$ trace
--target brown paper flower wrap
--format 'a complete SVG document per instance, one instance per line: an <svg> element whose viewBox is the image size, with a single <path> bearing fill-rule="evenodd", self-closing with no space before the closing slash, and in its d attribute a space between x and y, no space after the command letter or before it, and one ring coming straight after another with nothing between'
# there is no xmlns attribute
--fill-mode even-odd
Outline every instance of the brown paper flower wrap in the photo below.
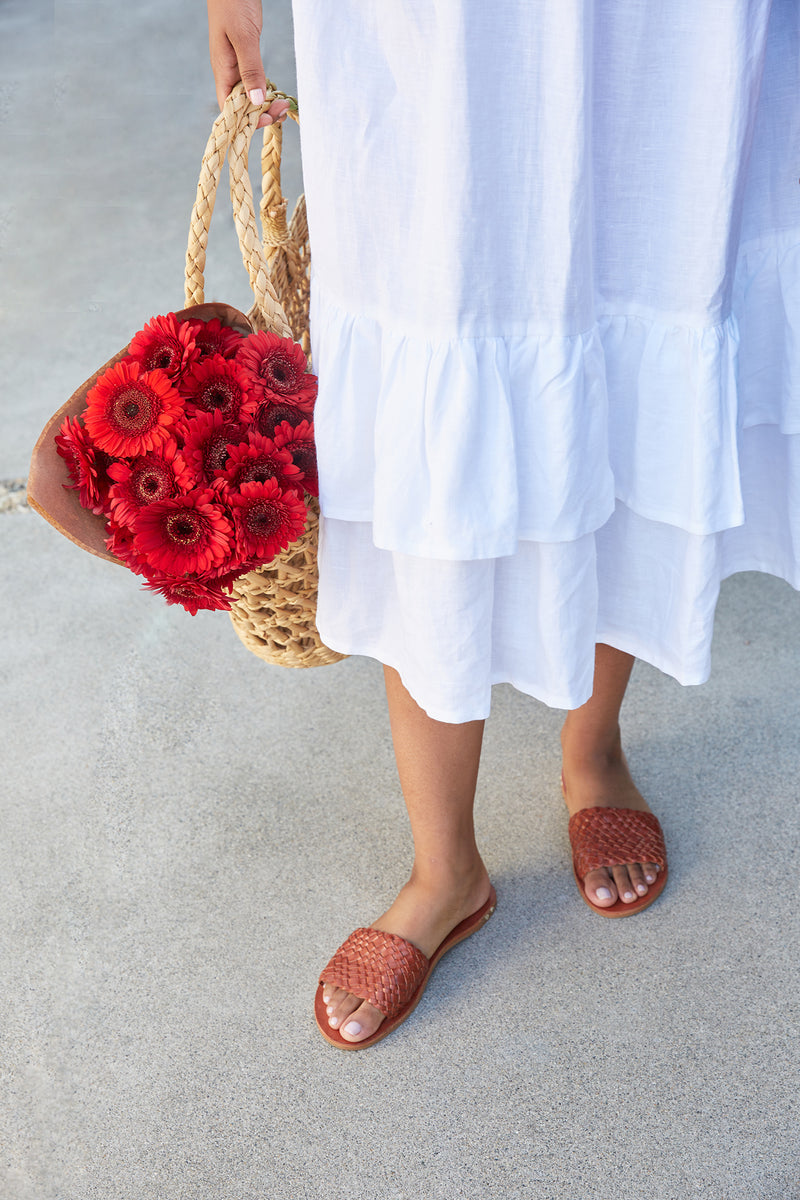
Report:
<svg viewBox="0 0 800 1200"><path fill-rule="evenodd" d="M286 97L269 84L263 106L252 106L241 84L236 87L214 125L204 155L191 221L186 263L186 306L176 317L208 322L216 317L245 335L259 329L295 339L309 355L308 323L309 269L310 262L304 200L301 196L289 225L280 183L281 126L273 125L263 131L261 216L263 243L258 234L247 164L249 145L259 117L274 99ZM251 651L270 663L295 667L322 665L343 658L323 645L316 627L318 504L307 495L308 515L305 532L272 562L240 576L232 585L231 619L239 637ZM104 371L127 356L127 346L96 371L49 420L34 449L28 480L28 503L64 535L89 552L113 562L120 562L106 547L105 519L82 507L77 490L71 489L67 468L56 447L55 437L66 416L76 417L85 410L87 396ZM208 235L221 170L227 154L234 219L243 259L254 295L254 305L247 315L225 304L205 303L203 276Z"/></svg>

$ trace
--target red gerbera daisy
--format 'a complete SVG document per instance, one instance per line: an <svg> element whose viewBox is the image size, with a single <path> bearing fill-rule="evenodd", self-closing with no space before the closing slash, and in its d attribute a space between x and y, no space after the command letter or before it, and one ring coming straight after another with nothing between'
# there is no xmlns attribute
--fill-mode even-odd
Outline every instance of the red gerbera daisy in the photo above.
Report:
<svg viewBox="0 0 800 1200"><path fill-rule="evenodd" d="M198 488L188 493L149 505L139 510L134 523L134 549L147 558L148 566L174 576L217 570L231 558L233 529L224 507L216 501L215 493L210 489Z"/></svg>
<svg viewBox="0 0 800 1200"><path fill-rule="evenodd" d="M289 400L304 412L311 414L317 391L317 377L307 371L307 360L301 347L290 340L271 333L259 332L246 338L237 352L236 359L243 367L251 387L259 399Z"/></svg>
<svg viewBox="0 0 800 1200"><path fill-rule="evenodd" d="M233 515L239 552L243 557L263 563L267 562L301 535L305 526L307 511L304 502L292 488L284 492L274 478L263 482L245 482L239 492L229 494L228 498Z"/></svg>
<svg viewBox="0 0 800 1200"><path fill-rule="evenodd" d="M226 358L233 358L244 336L233 328L223 324L217 317L207 322L199 321L185 322L190 326L193 338L201 361L218 354Z"/></svg>
<svg viewBox="0 0 800 1200"><path fill-rule="evenodd" d="M284 422L288 422L290 426L296 426L309 417L307 413L292 404L267 400L258 407L253 418L253 425L260 434L269 438L274 438L275 430Z"/></svg>
<svg viewBox="0 0 800 1200"><path fill-rule="evenodd" d="M138 510L145 505L173 497L180 492L188 492L193 486L192 476L187 470L174 442L170 441L157 451L126 462L112 464L108 470L110 477L115 481L110 491L110 503L112 512L116 520L125 525L132 525Z"/></svg>
<svg viewBox="0 0 800 1200"><path fill-rule="evenodd" d="M127 360L114 365L103 374L88 394L84 420L87 432L97 447L114 456L136 456L156 449L170 437L170 432L183 411L183 401L162 370L143 372L139 362Z"/></svg>
<svg viewBox="0 0 800 1200"><path fill-rule="evenodd" d="M213 580L206 578L199 579L181 578L153 572L149 573L144 588L162 595L169 605L181 604L192 616L200 610L230 610L232 599L231 595L225 590L236 576L230 574Z"/></svg>
<svg viewBox="0 0 800 1200"><path fill-rule="evenodd" d="M220 412L200 413L183 423L180 432L184 439L182 456L186 466L197 486L210 486L219 473L224 472L229 456L229 447L241 443L247 436L244 426L238 422L226 421Z"/></svg>
<svg viewBox="0 0 800 1200"><path fill-rule="evenodd" d="M299 488L302 496L302 476L300 470L293 462L291 453L285 449L278 449L271 440L254 433L249 433L247 442L231 448L224 474L227 488L233 491L239 491L244 482L263 482L269 479L276 479L283 490L292 486Z"/></svg>
<svg viewBox="0 0 800 1200"><path fill-rule="evenodd" d="M315 496L319 496L319 488L313 424L304 420L300 425L293 428L288 422L282 423L276 430L274 440L276 448L288 451L294 463L303 474L303 485L306 491Z"/></svg>
<svg viewBox="0 0 800 1200"><path fill-rule="evenodd" d="M65 488L79 489L80 504L98 515L108 512L110 480L108 476L108 467L111 462L110 456L93 445L86 431L77 418L66 417L54 439L59 454L65 461L72 484L63 484Z"/></svg>
<svg viewBox="0 0 800 1200"><path fill-rule="evenodd" d="M129 355L140 363L143 371L163 370L176 382L183 374L200 356L193 333L194 322L179 322L173 312L152 318L133 338L129 347Z"/></svg>
<svg viewBox="0 0 800 1200"><path fill-rule="evenodd" d="M219 412L225 420L249 420L255 410L255 399L248 389L243 371L236 362L217 354L197 363L185 377L181 385L181 391L189 406L208 413Z"/></svg>
<svg viewBox="0 0 800 1200"><path fill-rule="evenodd" d="M121 524L112 517L106 524L106 546L109 551L118 558L135 574L139 575L144 574L147 566L146 561L136 550L134 546L134 532L129 526Z"/></svg>

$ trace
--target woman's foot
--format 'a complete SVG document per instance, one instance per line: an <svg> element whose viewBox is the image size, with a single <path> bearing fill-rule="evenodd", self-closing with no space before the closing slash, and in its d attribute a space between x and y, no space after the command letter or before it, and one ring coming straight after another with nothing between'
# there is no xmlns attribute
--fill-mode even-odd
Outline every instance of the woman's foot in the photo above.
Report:
<svg viewBox="0 0 800 1200"><path fill-rule="evenodd" d="M651 811L632 779L622 749L618 730L610 747L604 751L590 752L584 744L577 746L570 734L569 717L562 732L564 794L570 816L584 809L592 807L615 807L647 812ZM590 902L600 908L609 908L619 900L624 904L631 904L645 896L657 879L659 869L655 864L634 862L621 866L598 868L587 873L583 880L585 891Z"/></svg>
<svg viewBox="0 0 800 1200"><path fill-rule="evenodd" d="M423 880L416 869L389 909L371 927L401 936L419 948L429 959L456 925L484 906L490 892L490 882L483 863L479 859L463 871L438 870ZM323 998L326 1005L329 1025L348 1042L359 1043L376 1032L384 1018L380 1011L358 997L325 983L323 978Z"/></svg>

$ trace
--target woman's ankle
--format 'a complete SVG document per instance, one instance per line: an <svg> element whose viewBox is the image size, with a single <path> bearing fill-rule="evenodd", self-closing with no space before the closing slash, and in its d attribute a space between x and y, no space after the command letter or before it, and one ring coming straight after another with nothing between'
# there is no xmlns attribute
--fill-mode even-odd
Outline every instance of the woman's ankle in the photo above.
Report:
<svg viewBox="0 0 800 1200"><path fill-rule="evenodd" d="M620 728L618 722L607 728L582 723L579 718L571 720L572 714L569 714L562 727L561 734L562 757L565 769L599 769L616 766L624 762Z"/></svg>

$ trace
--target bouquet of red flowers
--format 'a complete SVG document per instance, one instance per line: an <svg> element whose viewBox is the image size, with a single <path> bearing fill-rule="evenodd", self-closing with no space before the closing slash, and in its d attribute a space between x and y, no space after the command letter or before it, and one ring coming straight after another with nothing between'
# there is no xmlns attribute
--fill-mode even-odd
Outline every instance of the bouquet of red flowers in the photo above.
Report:
<svg viewBox="0 0 800 1200"><path fill-rule="evenodd" d="M231 609L230 586L234 579L270 561L303 533L307 514L306 495L319 493L312 426L318 379L308 371L304 351L292 341L264 331L244 335L216 318L206 322L172 314L153 318L134 337L125 355L101 374L87 394L85 411L77 418L66 417L54 441L70 475L83 507L106 519L106 548L171 604L180 604L194 615L199 609Z"/></svg>

